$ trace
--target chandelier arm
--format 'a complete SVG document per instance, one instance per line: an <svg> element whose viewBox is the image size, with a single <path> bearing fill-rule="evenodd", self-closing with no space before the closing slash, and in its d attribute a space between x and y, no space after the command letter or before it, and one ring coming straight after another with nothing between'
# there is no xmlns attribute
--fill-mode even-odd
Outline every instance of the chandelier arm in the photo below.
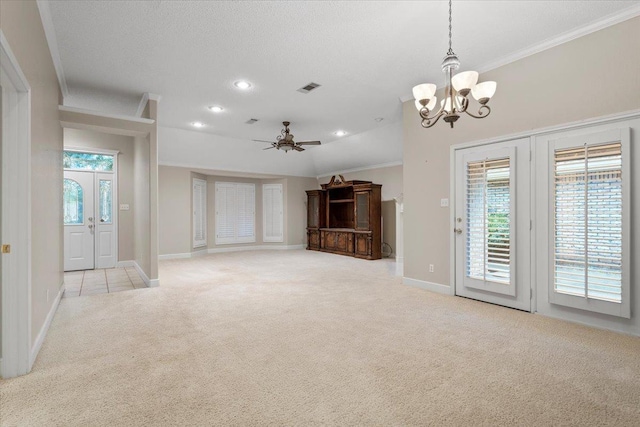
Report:
<svg viewBox="0 0 640 427"><path fill-rule="evenodd" d="M460 109L461 114L463 112L467 112L469 104L469 100L467 97L463 97L462 106L461 111Z"/></svg>
<svg viewBox="0 0 640 427"><path fill-rule="evenodd" d="M444 114L444 111L441 110L437 115L430 118L428 117L423 117L423 119L421 123L422 128L429 128L435 125Z"/></svg>
<svg viewBox="0 0 640 427"><path fill-rule="evenodd" d="M474 118L479 119L487 117L491 112L491 108L487 105L483 105L479 108L478 113L478 115L475 115L466 110L464 112L470 116ZM486 110L486 114L481 113L484 110Z"/></svg>

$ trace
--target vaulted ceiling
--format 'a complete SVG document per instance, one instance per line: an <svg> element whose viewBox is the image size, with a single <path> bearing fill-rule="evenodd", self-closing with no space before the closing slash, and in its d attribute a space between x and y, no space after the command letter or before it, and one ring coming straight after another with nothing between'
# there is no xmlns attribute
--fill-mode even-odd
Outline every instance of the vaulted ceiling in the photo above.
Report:
<svg viewBox="0 0 640 427"><path fill-rule="evenodd" d="M191 123L198 120L206 125L199 132L241 139L271 139L280 132L282 120L289 120L297 139L320 139L325 143L340 139L333 133L341 128L353 136L399 120L401 112L401 99L408 99L413 85L427 81L442 82L440 63L447 48L447 1L174 1L153 0L147 1L56 1L48 3L68 92L65 105L133 116L144 91L162 95L159 124L164 127L193 130ZM637 1L453 1L453 48L462 61L462 69L487 69L527 49L637 5ZM247 91L238 90L232 83L243 78L254 85ZM322 86L307 94L296 91L312 81ZM215 104L225 109L216 115L206 108ZM252 126L244 123L251 118L260 120Z"/></svg>

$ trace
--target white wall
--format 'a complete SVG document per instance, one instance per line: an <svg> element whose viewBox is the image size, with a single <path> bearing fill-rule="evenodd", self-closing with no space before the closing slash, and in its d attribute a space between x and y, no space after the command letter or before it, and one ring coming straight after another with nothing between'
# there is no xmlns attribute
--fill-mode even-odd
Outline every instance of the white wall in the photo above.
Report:
<svg viewBox="0 0 640 427"><path fill-rule="evenodd" d="M313 147L309 150L302 153L285 153L276 149L264 150L269 144L238 139L223 137L202 132L181 130L175 128L159 127L159 163L163 165L188 167L192 169L201 169L280 175L285 171L287 175L298 176L315 176L310 151L319 147Z"/></svg>
<svg viewBox="0 0 640 427"><path fill-rule="evenodd" d="M386 123L382 122L378 127L366 132L342 138L336 141L313 148L313 159L316 176L324 176L331 175L336 172L367 167L377 166L382 167L401 164L403 151L402 130L402 122Z"/></svg>
<svg viewBox="0 0 640 427"><path fill-rule="evenodd" d="M382 122L372 130L351 136L347 136L328 143L323 141L323 145L307 147L304 152L291 152L287 153L273 149L264 150L269 144L219 136L203 132L164 127L159 127L159 161L161 165L187 167L194 169L199 169L279 175L313 177L334 172L377 165L382 166L396 165L402 163L402 123L398 121L389 123Z"/></svg>

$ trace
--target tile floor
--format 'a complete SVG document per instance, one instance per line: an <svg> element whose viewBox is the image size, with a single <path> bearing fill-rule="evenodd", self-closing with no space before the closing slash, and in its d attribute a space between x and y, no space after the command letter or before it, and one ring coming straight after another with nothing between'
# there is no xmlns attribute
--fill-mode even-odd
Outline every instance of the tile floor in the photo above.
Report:
<svg viewBox="0 0 640 427"><path fill-rule="evenodd" d="M92 270L67 272L64 274L65 290L63 297L74 297L98 294L110 293L137 289L146 287L144 282L137 272L135 268L129 267L125 268L100 269Z"/></svg>

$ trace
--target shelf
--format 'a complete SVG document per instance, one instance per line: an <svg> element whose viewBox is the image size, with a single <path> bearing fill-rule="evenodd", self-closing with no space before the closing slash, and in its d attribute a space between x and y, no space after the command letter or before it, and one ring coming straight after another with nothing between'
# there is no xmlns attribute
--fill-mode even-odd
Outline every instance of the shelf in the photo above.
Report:
<svg viewBox="0 0 640 427"><path fill-rule="evenodd" d="M336 200L331 200L328 202L333 203L352 203L355 201L352 199L338 199Z"/></svg>

